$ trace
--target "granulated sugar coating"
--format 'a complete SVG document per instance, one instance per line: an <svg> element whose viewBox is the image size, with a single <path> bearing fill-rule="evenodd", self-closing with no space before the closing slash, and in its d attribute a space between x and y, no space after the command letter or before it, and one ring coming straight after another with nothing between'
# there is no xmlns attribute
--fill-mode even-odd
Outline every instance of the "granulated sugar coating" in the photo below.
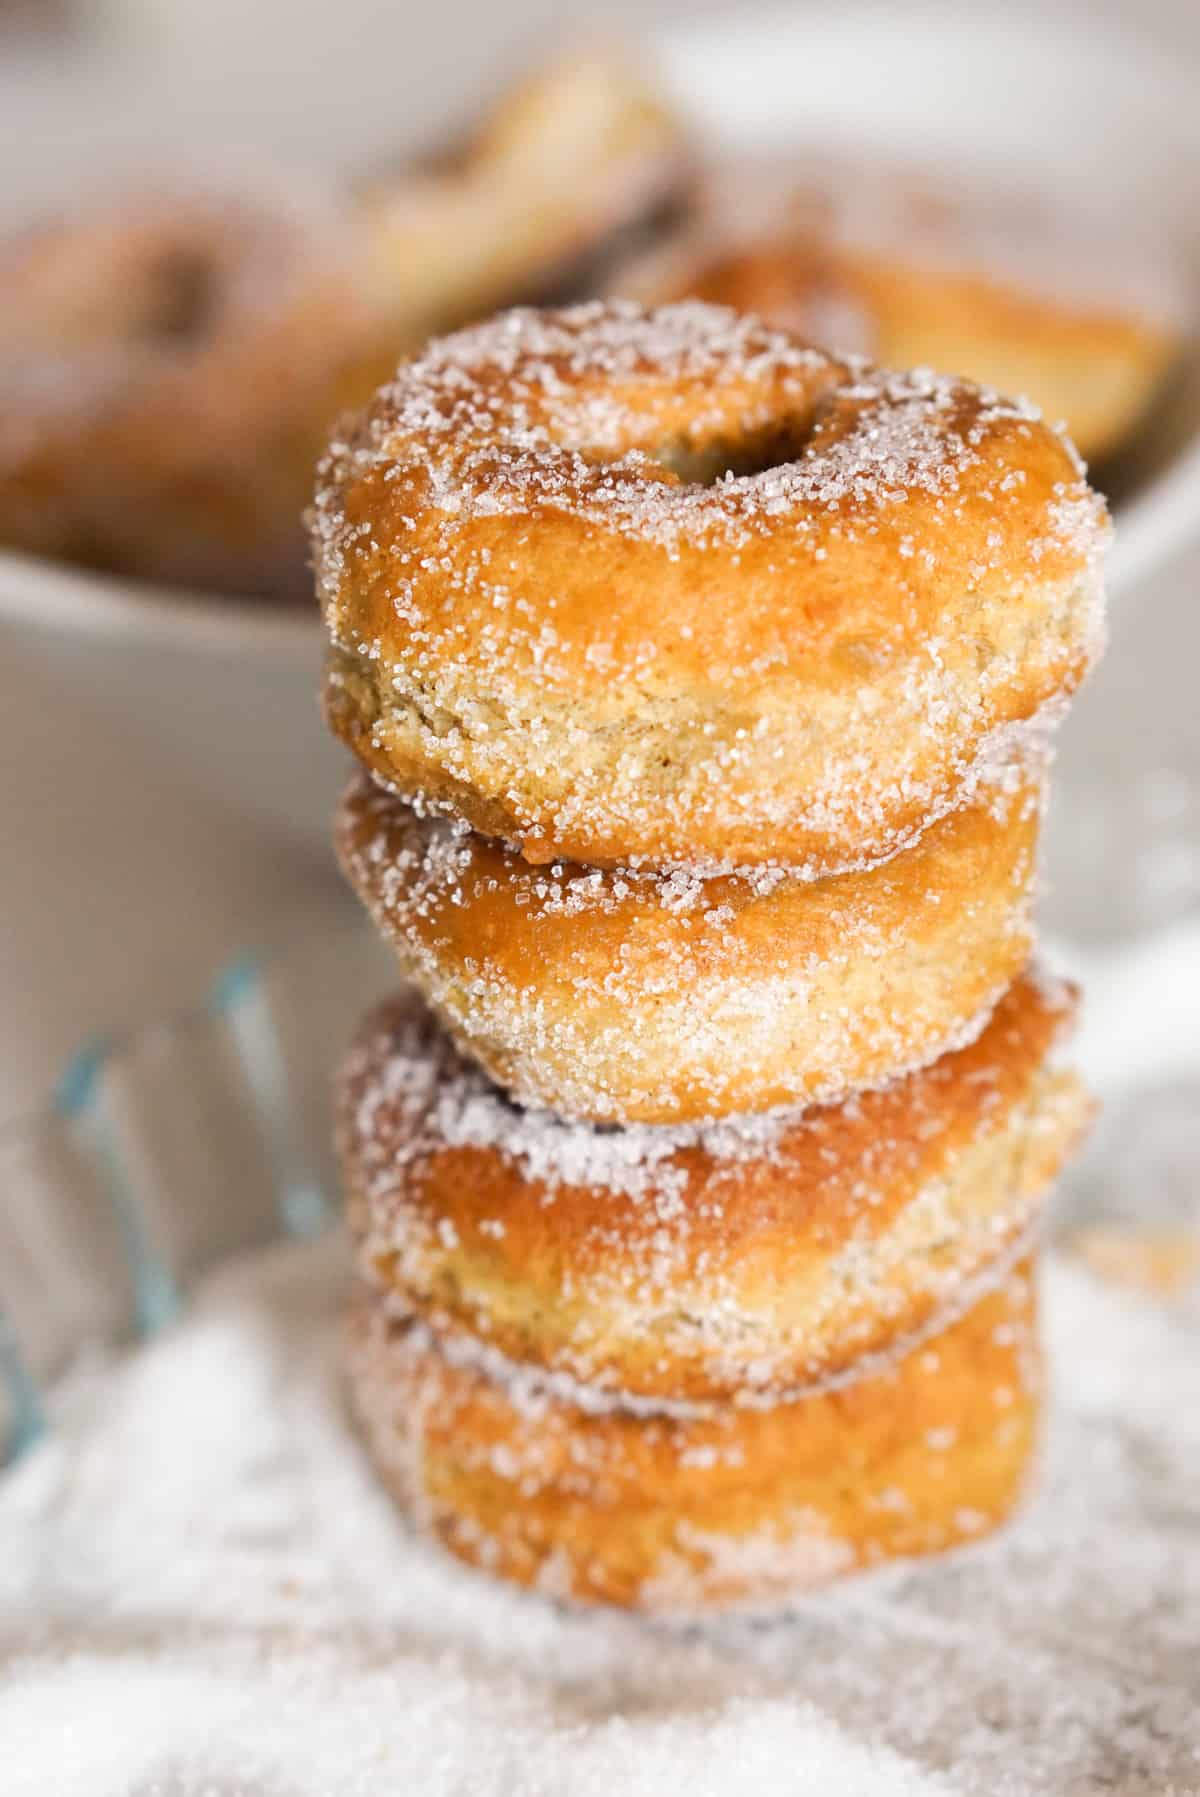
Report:
<svg viewBox="0 0 1200 1797"><path fill-rule="evenodd" d="M343 1188L363 1270L396 1306L444 1330L464 1333L511 1360L564 1374L624 1403L632 1394L671 1410L711 1397L759 1405L840 1374L928 1330L1029 1231L1064 1157L1077 1141L1091 1106L1074 1076L1051 1065L1074 1014L1071 993L1047 996L1028 977L1017 981L973 1044L902 1080L836 1105L687 1126L595 1127L516 1107L463 1056L410 998L379 1007L361 1031L339 1081L337 1105Z"/></svg>
<svg viewBox="0 0 1200 1797"><path fill-rule="evenodd" d="M892 854L962 798L996 736L1075 687L1097 649L1098 558L1106 540L1106 517L1072 450L1026 406L922 369L901 376L828 354L726 309L687 303L651 312L615 301L556 313L519 311L428 346L328 453L310 521L318 586L333 647L326 693L331 724L378 776L418 802L454 811L483 833L517 842L531 861L725 868L774 860L817 877Z"/></svg>
<svg viewBox="0 0 1200 1797"><path fill-rule="evenodd" d="M896 504L915 488L938 497L958 492L962 470L977 462L992 425L1038 421L1035 409L924 369L900 375L878 370L862 358L841 359L723 308L687 302L650 311L617 301L548 314L521 310L430 345L377 400L361 437L331 449L326 475L342 479L341 457L357 468L376 459L404 474L406 445L430 444L431 503L450 516L522 513L541 500L581 512L618 533L676 549L718 537L742 546L785 514L803 529L814 529L808 508ZM336 528L337 494L325 486L318 494L318 518ZM1081 515L1076 548L1086 553L1093 533ZM767 451L808 450L794 461ZM663 484L663 473L683 476L683 486ZM759 467L741 467L757 447ZM724 449L729 466L710 462Z"/></svg>
<svg viewBox="0 0 1200 1797"><path fill-rule="evenodd" d="M881 1084L969 1039L1027 960L1043 770L1026 762L991 771L974 797L884 866L824 881L803 881L767 864L727 878L588 868L559 862L540 868L457 824L423 818L364 775L345 794L336 831L343 870L411 977L462 1045L519 1101L594 1121L667 1123L832 1099Z"/></svg>
<svg viewBox="0 0 1200 1797"><path fill-rule="evenodd" d="M425 1797L654 1797L683 1788L699 1797L1068 1797L1194 1797L1200 1786L1194 1719L1200 1607L1196 1301L1149 1302L1052 1258L1044 1291L1055 1389L1042 1491L1007 1534L946 1560L871 1576L803 1602L790 1618L679 1629L554 1608L461 1570L409 1536L365 1469L344 1420L335 1370L348 1284L339 1249L326 1242L275 1253L215 1282L179 1331L59 1404L59 1432L0 1485L0 1721L6 1797L370 1797L415 1788Z"/></svg>
<svg viewBox="0 0 1200 1797"><path fill-rule="evenodd" d="M956 1294L964 1307L904 1351L864 1357L847 1377L774 1404L633 1408L623 1401L597 1405L594 1393L480 1353L475 1344L388 1320L370 1297L359 1308L349 1332L347 1377L351 1403L378 1474L420 1529L475 1567L550 1597L695 1620L730 1610L763 1613L835 1578L980 1539L1009 1519L1024 1490L1037 1437L1041 1379L1028 1261L991 1270L988 1285Z"/></svg>

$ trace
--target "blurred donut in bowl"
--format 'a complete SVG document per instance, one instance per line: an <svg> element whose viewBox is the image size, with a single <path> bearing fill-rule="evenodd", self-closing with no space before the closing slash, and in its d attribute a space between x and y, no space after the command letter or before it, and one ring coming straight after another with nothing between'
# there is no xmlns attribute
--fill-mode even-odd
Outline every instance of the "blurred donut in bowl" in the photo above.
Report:
<svg viewBox="0 0 1200 1797"><path fill-rule="evenodd" d="M1173 271L1151 245L1126 246L1124 256L1081 221L1064 220L1028 197L867 164L811 164L728 164L705 181L684 225L650 253L628 260L611 278L612 293L653 305L691 297L748 311L838 351L858 351L889 367L934 367L1035 402L1050 422L1064 422L1081 453L1091 461L1115 454L1142 422L1180 349L1182 304Z"/></svg>
<svg viewBox="0 0 1200 1797"><path fill-rule="evenodd" d="M924 370L903 378L840 360L748 316L694 302L648 311L627 301L552 310L519 309L429 344L330 447L310 517L317 585L331 642L325 706L334 731L385 785L517 847L526 860L727 873L776 861L811 881L883 861L968 797L982 771L1079 684L1099 647L1095 598L1108 521L1069 448L1022 405ZM669 619L647 648L647 621Z"/></svg>
<svg viewBox="0 0 1200 1797"><path fill-rule="evenodd" d="M582 51L551 61L506 90L468 133L433 158L363 182L358 195L361 222L372 251L375 277L414 346L427 335L456 327L507 304L581 295L595 287L600 272L676 218L693 179L694 161L686 134L671 110L628 61L614 52Z"/></svg>
<svg viewBox="0 0 1200 1797"><path fill-rule="evenodd" d="M316 457L339 410L364 398L385 368L376 317L354 237L338 207L318 197L191 190L157 191L110 201L28 228L0 248L0 540L11 547L100 570L227 593L301 592L307 586L300 518Z"/></svg>

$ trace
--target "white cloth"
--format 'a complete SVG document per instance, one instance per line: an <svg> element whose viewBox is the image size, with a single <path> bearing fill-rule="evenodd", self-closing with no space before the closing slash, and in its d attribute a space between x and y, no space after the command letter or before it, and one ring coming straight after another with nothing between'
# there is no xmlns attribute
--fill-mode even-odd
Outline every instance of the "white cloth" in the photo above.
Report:
<svg viewBox="0 0 1200 1797"><path fill-rule="evenodd" d="M1009 1797L1200 1793L1195 1707L1200 1647L1200 1308L1122 1295L1064 1259L1049 1267L1046 1312L1057 1385L1042 1490L1006 1535L940 1563L894 1569L807 1600L790 1620L682 1631L606 1615L569 1614L468 1573L410 1536L372 1481L341 1412L335 1352L347 1277L337 1241L270 1251L211 1282L182 1326L108 1374L92 1375L61 1401L57 1432L0 1485L0 1736L5 1797L383 1797L572 1797L790 1793L827 1797L926 1797L953 1792Z"/></svg>

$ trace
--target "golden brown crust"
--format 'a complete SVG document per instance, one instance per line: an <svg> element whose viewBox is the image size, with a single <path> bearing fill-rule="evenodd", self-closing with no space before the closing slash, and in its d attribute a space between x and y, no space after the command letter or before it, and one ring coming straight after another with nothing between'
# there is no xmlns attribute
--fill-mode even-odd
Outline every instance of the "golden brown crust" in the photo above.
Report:
<svg viewBox="0 0 1200 1797"><path fill-rule="evenodd" d="M345 1067L338 1093L339 1142L349 1218L367 1277L434 1326L476 1335L513 1360L571 1375L601 1389L666 1400L794 1390L912 1335L1030 1228L1046 1189L1082 1127L1088 1107L1076 1080L1047 1066L1047 1056L1071 1015L1067 995L1025 978L1002 1000L990 1025L973 1045L892 1086L834 1107L693 1129L600 1131L515 1109L451 1048L428 1018L401 999L372 1018Z"/></svg>
<svg viewBox="0 0 1200 1797"><path fill-rule="evenodd" d="M304 545L299 522L315 462L338 409L364 399L382 373L351 241L332 209L255 196L195 193L148 195L37 228L11 241L0 256L0 539L17 547L134 575L239 591L302 589Z"/></svg>
<svg viewBox="0 0 1200 1797"><path fill-rule="evenodd" d="M1094 654L1102 512L1066 446L1027 411L963 384L848 365L721 309L682 305L652 314L614 303L549 314L517 313L431 346L385 389L358 430L331 449L311 518L318 583L332 640L326 703L332 727L382 780L516 844L533 861L734 867L778 860L816 877L887 857L961 800L998 737L1074 688Z"/></svg>
<svg viewBox="0 0 1200 1797"><path fill-rule="evenodd" d="M1031 944L1028 910L1035 865L1042 771L1010 768L966 805L931 827L917 844L878 868L813 883L775 875L693 881L560 865L534 870L514 851L439 820L423 819L364 775L354 779L343 801L336 838L345 873L412 978L466 1051L518 1100L593 1121L667 1123L834 1099L927 1063L980 1027L981 1020L1028 960Z"/></svg>
<svg viewBox="0 0 1200 1797"><path fill-rule="evenodd" d="M552 1390L505 1380L498 1369L451 1358L425 1330L389 1324L376 1307L358 1313L350 1353L351 1396L371 1452L385 1481L417 1524L470 1564L556 1597L659 1611L779 1604L800 1590L896 1558L938 1552L988 1531L1006 1518L1020 1494L1036 1435L1038 1376L1032 1273L1026 1265L939 1335L894 1364L837 1389L770 1408L731 1409L688 1417L588 1411Z"/></svg>

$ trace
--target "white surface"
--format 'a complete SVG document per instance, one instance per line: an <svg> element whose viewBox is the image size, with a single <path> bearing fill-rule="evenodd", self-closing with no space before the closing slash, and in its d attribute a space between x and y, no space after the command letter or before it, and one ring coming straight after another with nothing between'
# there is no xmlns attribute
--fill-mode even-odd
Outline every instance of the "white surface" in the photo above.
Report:
<svg viewBox="0 0 1200 1797"><path fill-rule="evenodd" d="M334 1244L273 1253L216 1282L182 1327L63 1406L59 1434L0 1484L0 1732L5 1797L361 1797L420 1790L421 1797L658 1797L684 1789L698 1797L1068 1797L1194 1797L1200 1789L1194 1710L1200 1612L1199 1422L1193 1394L1200 1312L1118 1295L1067 1262L1052 1262L1045 1292L1056 1387L1043 1485L1025 1515L1002 1537L944 1561L890 1570L807 1600L790 1620L680 1632L613 1617L565 1613L470 1574L408 1535L372 1482L341 1414L335 1357L347 1279Z"/></svg>

